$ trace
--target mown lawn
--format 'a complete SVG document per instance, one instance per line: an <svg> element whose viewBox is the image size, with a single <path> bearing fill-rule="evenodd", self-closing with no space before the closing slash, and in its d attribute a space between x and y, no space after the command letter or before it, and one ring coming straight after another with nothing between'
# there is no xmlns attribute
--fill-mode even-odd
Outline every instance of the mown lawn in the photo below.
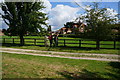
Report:
<svg viewBox="0 0 120 80"><path fill-rule="evenodd" d="M119 68L120 63L116 62L108 62L102 61L84 60L78 60L70 59L60 58L42 57L26 55L12 54L6 53L2 53L3 57L2 58L2 71L3 69L2 77L5 78L59 78L74 79L81 80L79 79L90 78L106 78L114 80L119 80L120 76L119 71L120 73L120 66Z"/></svg>
<svg viewBox="0 0 120 80"><path fill-rule="evenodd" d="M62 47L47 47L33 46L16 46L12 45L14 46L8 45L2 46L4 48L5 47L14 48L27 49L38 50L47 51L51 51L64 52L68 52L81 53L94 53L99 54L97 53L106 54L115 54L120 55L119 50L111 49L99 49L101 50L92 49L80 48L76 48Z"/></svg>

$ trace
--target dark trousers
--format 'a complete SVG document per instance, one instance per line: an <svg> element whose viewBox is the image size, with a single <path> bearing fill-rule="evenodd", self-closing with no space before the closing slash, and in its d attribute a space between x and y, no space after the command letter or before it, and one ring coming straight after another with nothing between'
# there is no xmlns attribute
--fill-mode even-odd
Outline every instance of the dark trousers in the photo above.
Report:
<svg viewBox="0 0 120 80"><path fill-rule="evenodd" d="M50 40L50 47L52 47L53 40Z"/></svg>
<svg viewBox="0 0 120 80"><path fill-rule="evenodd" d="M55 46L58 46L58 40L54 40L55 44Z"/></svg>

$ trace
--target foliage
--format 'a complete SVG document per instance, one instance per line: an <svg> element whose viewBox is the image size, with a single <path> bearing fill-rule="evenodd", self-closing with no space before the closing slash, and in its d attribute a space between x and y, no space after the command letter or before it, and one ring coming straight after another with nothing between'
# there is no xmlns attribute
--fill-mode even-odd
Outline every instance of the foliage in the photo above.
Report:
<svg viewBox="0 0 120 80"><path fill-rule="evenodd" d="M107 14L107 8L99 8L99 7L98 3L94 3L93 6L92 4L90 9L86 9L86 15L85 15L81 17L83 21L84 21L88 24L87 25L86 29L84 33L84 37L94 39L96 40L96 44L97 44L96 48L99 49L100 49L99 40L107 40L111 38L112 37L111 33L112 31L111 27L113 23L114 25L116 22L116 18L114 18Z"/></svg>
<svg viewBox="0 0 120 80"><path fill-rule="evenodd" d="M119 33L120 29L120 23L116 24L114 24L111 26L112 30L112 34L111 32L112 36L112 39L119 40L120 36L120 31Z"/></svg>
<svg viewBox="0 0 120 80"><path fill-rule="evenodd" d="M52 25L49 25L47 31L51 32L52 31L51 26Z"/></svg>
<svg viewBox="0 0 120 80"><path fill-rule="evenodd" d="M75 22L67 22L67 23L63 25L67 28L72 28L74 23Z"/></svg>
<svg viewBox="0 0 120 80"><path fill-rule="evenodd" d="M82 33L80 32L79 31L79 27L74 27L74 25L76 25L80 26L82 23L77 22L77 23L72 22L68 22L65 24L64 25L66 29L67 27L66 32L69 28L71 30L74 35L75 33L75 37L79 35L76 35Z"/></svg>
<svg viewBox="0 0 120 80"><path fill-rule="evenodd" d="M45 21L47 20L46 14L40 11L41 10L46 7L43 6L43 2L6 2L2 4L2 12L3 10L4 14L2 14L2 19L3 17L4 21L9 27L6 32L6 33L10 33L7 35L11 36L16 35L20 36L21 40L21 44L24 44L24 41L23 36L29 33L34 33L39 31L36 29L39 29L41 33L44 29L41 25L47 25Z"/></svg>
<svg viewBox="0 0 120 80"><path fill-rule="evenodd" d="M95 4L91 5L91 9L87 10L89 9L86 10L86 15L84 16L82 16L82 18L87 24L85 35L85 37L90 38L97 40L102 40L109 39L111 36L111 32L112 28L111 30L111 25L115 23L116 19L115 18L111 18L108 14L107 16L107 8L99 8L99 7L98 3L93 3Z"/></svg>

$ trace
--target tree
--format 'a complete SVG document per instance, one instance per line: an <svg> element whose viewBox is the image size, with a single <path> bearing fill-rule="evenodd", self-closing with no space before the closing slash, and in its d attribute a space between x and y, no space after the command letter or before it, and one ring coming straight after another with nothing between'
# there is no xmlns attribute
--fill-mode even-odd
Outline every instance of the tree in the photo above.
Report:
<svg viewBox="0 0 120 80"><path fill-rule="evenodd" d="M67 28L73 28L73 26L74 22L67 22L67 23L63 25Z"/></svg>
<svg viewBox="0 0 120 80"><path fill-rule="evenodd" d="M51 26L50 24L47 29L48 32L51 32L52 31Z"/></svg>
<svg viewBox="0 0 120 80"><path fill-rule="evenodd" d="M47 25L45 21L49 18L46 17L46 14L40 11L41 10L46 7L43 6L43 2L6 2L2 4L2 10L4 13L3 15L1 12L2 18L3 18L5 23L10 27L8 28L6 33L9 33L9 36L18 35L20 37L20 41L21 45L24 45L24 38L23 36L29 32L30 33L34 32L38 32L37 29L38 29L42 32L43 29L45 29L40 26L43 25Z"/></svg>
<svg viewBox="0 0 120 80"><path fill-rule="evenodd" d="M95 39L97 42L97 49L99 49L100 48L99 43L100 45L99 41L102 40L109 39L111 32L111 27L110 26L115 23L116 19L115 18L111 18L107 13L107 8L99 8L99 7L98 3L93 3L95 4L91 5L91 9L86 9L86 15L82 16L82 20L84 20L87 24L86 33L85 31L84 36L88 38Z"/></svg>

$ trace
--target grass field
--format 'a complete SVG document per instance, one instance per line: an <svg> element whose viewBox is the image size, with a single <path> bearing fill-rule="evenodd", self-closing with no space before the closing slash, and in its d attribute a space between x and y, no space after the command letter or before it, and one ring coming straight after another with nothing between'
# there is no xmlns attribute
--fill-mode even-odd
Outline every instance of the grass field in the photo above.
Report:
<svg viewBox="0 0 120 80"><path fill-rule="evenodd" d="M107 54L116 54L120 55L120 53L117 52L120 50L110 49L102 49L98 50L94 49L90 49L78 48L71 48L67 47L69 48L65 47L47 47L33 46L13 46L5 45L7 46L2 46L5 47L14 48L27 49L38 50L47 51L51 51L64 52L68 52L81 53L94 53L98 54L96 53Z"/></svg>
<svg viewBox="0 0 120 80"><path fill-rule="evenodd" d="M2 74L3 78L58 78L75 79L93 78L106 78L114 80L119 80L120 76L119 71L120 73L120 69L119 67L120 63L116 62L106 62L102 61L82 60L78 60L70 59L60 58L42 57L33 56L23 55L13 54L3 53L3 59L2 57L3 65L3 72Z"/></svg>

